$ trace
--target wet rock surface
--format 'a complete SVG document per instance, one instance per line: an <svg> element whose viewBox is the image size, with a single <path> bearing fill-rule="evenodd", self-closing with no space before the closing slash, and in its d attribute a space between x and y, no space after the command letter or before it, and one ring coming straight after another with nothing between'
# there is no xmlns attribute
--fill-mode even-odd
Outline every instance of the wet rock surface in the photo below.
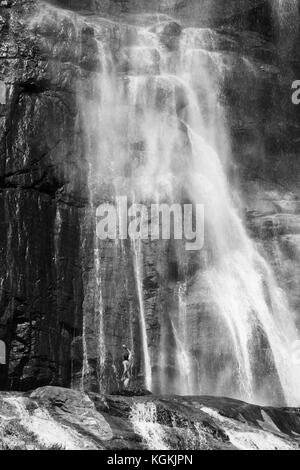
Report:
<svg viewBox="0 0 300 470"><path fill-rule="evenodd" d="M27 450L31 449L86 450L135 450L142 449L169 450L233 450L237 449L274 450L279 449L288 450L298 449L300 442L300 419L299 410L289 409L263 408L229 399L202 397L140 397L106 396L94 394L86 395L78 391L53 387L45 387L36 390L30 394L1 393L0 398L0 411L2 419L0 425L0 450Z"/></svg>
<svg viewBox="0 0 300 470"><path fill-rule="evenodd" d="M247 208L246 213L246 221L249 231L260 247L262 253L266 253L277 275L280 285L288 294L289 301L294 312L299 312L299 267L298 263L300 246L299 241L300 214L299 213L299 190L295 186L291 185L289 191L287 186L271 183L262 185L258 182L249 182L244 185L245 203ZM299 326L299 316L297 316L297 323Z"/></svg>
<svg viewBox="0 0 300 470"><path fill-rule="evenodd" d="M38 13L39 3L17 1L1 9L1 63L0 78L6 89L6 102L1 107L1 194L0 198L1 228L0 246L1 256L1 301L0 337L7 343L8 365L5 381L0 386L22 389L54 382L64 384L71 380L71 345L81 333L83 288L82 283L83 268L80 257L80 225L85 215L88 198L85 177L87 170L76 122L77 116L74 81L78 74L80 57L76 56L73 30L71 23L53 18L55 26L43 23L43 12L38 25L33 19Z"/></svg>

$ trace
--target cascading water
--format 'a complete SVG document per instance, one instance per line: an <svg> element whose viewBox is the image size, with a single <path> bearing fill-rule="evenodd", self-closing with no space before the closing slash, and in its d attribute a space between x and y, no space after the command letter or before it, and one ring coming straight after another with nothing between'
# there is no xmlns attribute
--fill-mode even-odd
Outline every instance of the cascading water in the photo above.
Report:
<svg viewBox="0 0 300 470"><path fill-rule="evenodd" d="M100 375L99 373L100 382L101 384L101 375L104 369L105 365L105 358L106 354L105 345L104 320L103 313L103 301L102 282L101 265L101 261L100 248L98 247L95 254L95 260L96 264L95 268L96 272L96 283L98 298L98 355L99 361Z"/></svg>
<svg viewBox="0 0 300 470"><path fill-rule="evenodd" d="M130 419L133 425L134 429L137 434L140 434L147 445L149 449L165 450L169 450L167 443L166 434L163 428L157 421L157 406L153 403L138 403L134 405L131 411Z"/></svg>
<svg viewBox="0 0 300 470"><path fill-rule="evenodd" d="M193 255L198 268L189 276L184 269L184 280L179 287L177 310L168 311L168 322L161 321L162 334L159 347L160 369L154 390L167 392L168 376L168 364L173 363L173 391L180 394L217 394L233 396L250 401L284 401L290 405L300 405L300 367L290 362L290 346L299 339L293 316L284 294L278 286L271 269L249 237L244 227L238 206L240 202L233 199L226 173L227 166L230 161L230 140L226 125L225 113L219 96L230 62L223 53L212 52L218 34L206 29L188 28L182 29L179 24L167 18L158 16L144 18L139 15L135 24L127 28L125 38L120 36L117 54L99 42L99 50L102 72L97 80L97 103L93 105L93 130L98 136L94 179L100 187L104 180L111 201L118 195L126 195L135 201L160 202L189 201L194 204L203 204L205 208L205 250ZM131 246L140 314L140 340L144 365L144 385L151 389L153 358L149 351L148 327L143 294L142 241ZM189 260L188 254L181 254L175 259L181 270L182 258Z"/></svg>
<svg viewBox="0 0 300 470"><path fill-rule="evenodd" d="M152 381L151 362L149 353L148 349L147 328L145 314L143 292L143 278L141 269L142 269L141 247L141 243L138 239L137 241L133 240L132 245L134 255L134 268L136 280L139 308L140 325L141 333L142 344L143 354L145 385L148 391L152 389Z"/></svg>
<svg viewBox="0 0 300 470"><path fill-rule="evenodd" d="M178 327L177 329L172 321L172 327L174 335L176 346L178 369L183 372L183 382L182 391L183 395L188 395L192 389L192 386L190 382L192 373L191 368L191 360L189 352L189 344L187 315L186 296L186 291L187 287L186 283L179 283L178 290Z"/></svg>

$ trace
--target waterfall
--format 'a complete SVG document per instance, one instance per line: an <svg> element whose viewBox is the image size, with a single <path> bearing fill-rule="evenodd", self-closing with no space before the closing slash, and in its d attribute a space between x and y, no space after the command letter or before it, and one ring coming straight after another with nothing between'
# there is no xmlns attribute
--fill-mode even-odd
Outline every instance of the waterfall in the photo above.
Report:
<svg viewBox="0 0 300 470"><path fill-rule="evenodd" d="M178 370L181 371L182 376L180 392L181 395L191 395L193 392L193 384L191 383L192 375L192 361L189 352L188 320L187 315L186 297L187 283L179 283L178 288L178 328L172 321L172 328L176 345L176 353L178 366Z"/></svg>
<svg viewBox="0 0 300 470"><path fill-rule="evenodd" d="M105 342L104 319L103 297L102 286L101 261L101 251L98 246L95 253L95 259L96 281L96 286L97 290L96 294L98 295L98 354L100 374L99 380L100 382L100 390L103 390L102 383L102 376L104 369L105 365L106 353Z"/></svg>
<svg viewBox="0 0 300 470"><path fill-rule="evenodd" d="M108 32L111 27L118 38L117 51L111 49L103 40L98 40L99 54L102 70L96 79L96 91L89 122L96 136L93 185L106 188L111 201L118 195L125 195L139 202L188 200L194 204L203 204L205 208L205 232L206 240L204 252L192 255L197 263L197 272L185 278L179 290L177 315L169 311L169 320L164 326L161 318L161 328L165 328L166 334L160 346L159 357L163 358L159 375L160 392L168 381L166 374L167 365L175 358L175 392L183 394L220 394L258 402L282 400L289 405L300 405L300 367L290 361L290 348L298 339L294 315L267 262L247 233L242 220L243 203L233 196L227 174L227 167L231 160L230 138L220 97L223 83L230 68L230 56L216 52L219 34L208 29L183 28L173 20L153 16L144 20L140 15L135 23L119 29L115 23L105 24ZM143 293L143 241L131 244L139 311L142 352L146 388L152 389L152 359L149 352L148 326ZM104 344L102 325L99 330L101 344ZM172 338L173 347L166 343L167 338Z"/></svg>
<svg viewBox="0 0 300 470"><path fill-rule="evenodd" d="M206 429L202 422L184 422L179 419L176 412L166 413L164 409L160 409L158 405L152 402L141 403L138 402L133 404L130 414L130 420L136 434L140 435L148 449L165 450L208 450L209 448L207 441Z"/></svg>
<svg viewBox="0 0 300 470"><path fill-rule="evenodd" d="M82 339L83 349L83 362L81 378L81 390L84 391L85 389L85 382L87 375L88 377L89 370L88 355L87 350L86 331L86 320L84 315L83 317L83 327L82 325L83 331Z"/></svg>
<svg viewBox="0 0 300 470"><path fill-rule="evenodd" d="M198 55L196 46L201 40L201 34L197 37L194 32L185 31L186 44L181 54L187 58L186 62L182 61L182 74L193 98L184 120L189 123L188 128L189 141L191 145L191 165L192 169L189 180L190 197L195 201L204 201L206 213L207 244L211 251L209 265L200 273L193 289L200 289L204 285L223 325L224 333L231 342L231 352L218 343L217 338L213 340L214 348L221 355L231 355L237 371L236 378L240 396L247 400L259 399L256 393L257 358L263 356L257 339L260 334L270 349L266 362L266 372L270 369L273 359L287 402L296 404L299 399L299 366L291 365L288 357L289 345L297 340L298 336L292 312L289 311L286 298L277 285L270 268L248 236L237 211L233 204L224 168L224 150L227 146L222 144L227 135L221 110L216 116L214 109L218 109L218 103L213 103L214 89L212 83L214 76L210 75L206 64L203 64L202 54ZM196 86L200 88L208 103L208 110L193 93ZM222 137L213 134L216 128ZM223 380L221 371L218 383ZM215 75L217 81L223 78ZM225 162L231 157L226 155Z"/></svg>
<svg viewBox="0 0 300 470"><path fill-rule="evenodd" d="M143 292L142 260L141 255L141 245L140 241L132 241L132 247L134 254L134 267L136 280L138 299L139 304L140 324L142 344L143 353L144 371L145 385L147 390L152 390L152 380L151 363L148 346L147 329L145 314Z"/></svg>

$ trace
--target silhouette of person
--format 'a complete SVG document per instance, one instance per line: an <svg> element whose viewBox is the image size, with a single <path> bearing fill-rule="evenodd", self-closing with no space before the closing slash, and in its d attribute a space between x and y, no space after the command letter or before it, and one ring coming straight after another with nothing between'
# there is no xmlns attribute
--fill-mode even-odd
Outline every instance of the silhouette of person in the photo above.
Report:
<svg viewBox="0 0 300 470"><path fill-rule="evenodd" d="M132 353L125 344L124 346L123 344L123 374L121 380L125 389L128 389L132 376L131 370L132 368Z"/></svg>

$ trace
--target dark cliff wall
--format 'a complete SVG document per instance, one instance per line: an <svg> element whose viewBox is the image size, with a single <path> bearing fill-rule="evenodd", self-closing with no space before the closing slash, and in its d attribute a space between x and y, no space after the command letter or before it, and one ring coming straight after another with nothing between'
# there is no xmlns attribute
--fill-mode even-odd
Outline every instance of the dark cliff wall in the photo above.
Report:
<svg viewBox="0 0 300 470"><path fill-rule="evenodd" d="M82 330L83 268L80 257L81 229L88 198L86 179L87 166L82 150L75 95L75 80L78 75L80 57L76 57L77 40L75 31L66 23L58 20L44 30L42 24L35 26L31 22L37 7L35 2L18 0L1 9L0 44L1 65L0 76L3 92L0 108L1 137L0 202L1 225L0 242L0 276L1 280L0 303L0 338L7 342L8 366L2 386L24 389L47 383L69 384L71 380L71 368L76 366L76 359L71 362L71 348ZM80 352L80 367L83 358Z"/></svg>
<svg viewBox="0 0 300 470"><path fill-rule="evenodd" d="M93 227L88 188L88 156L85 150L83 131L76 92L80 83L88 96L92 74L99 66L93 29L77 16L67 16L55 10L48 11L41 2L33 0L0 2L0 225L0 338L7 342L8 364L1 380L0 387L27 389L46 384L71 385L79 382L83 360L82 339L83 313L85 317L88 377L86 386L95 389L101 379L112 388L117 385L112 366L120 367L120 348L123 342L139 337L138 304L132 262L113 245L103 253L104 298L106 347L108 354L105 375L99 378L98 351L97 283L95 279ZM235 161L231 169L231 178L240 184L245 200L249 230L269 253L284 287L288 289L294 308L300 308L299 287L300 244L298 240L300 209L297 183L299 179L299 109L291 103L291 82L300 77L299 54L292 46L282 58L277 36L268 1L238 1L218 2L208 13L209 1L200 5L207 14L199 16L201 10L199 2L193 2L193 8L184 1L163 3L163 11L171 11L187 22L208 25L209 16L211 25L224 31L224 42L217 46L227 54L231 71L224 84L223 94L232 136ZM160 319L177 299L173 289L179 276L171 247L160 246L149 249L146 254L144 272L145 307L154 366L158 368L157 345ZM60 0L51 2L67 8L114 14L143 7L141 2L129 2ZM136 338L136 360L139 365L140 346ZM146 1L147 8L154 9L154 2ZM255 68L246 65L250 57ZM137 365L136 375L143 373Z"/></svg>

